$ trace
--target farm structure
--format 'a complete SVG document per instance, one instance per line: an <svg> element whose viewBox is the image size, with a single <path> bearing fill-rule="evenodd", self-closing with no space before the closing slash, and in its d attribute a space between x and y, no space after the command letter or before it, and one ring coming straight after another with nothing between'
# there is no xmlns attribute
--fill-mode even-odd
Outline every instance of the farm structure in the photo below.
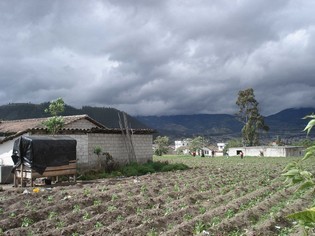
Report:
<svg viewBox="0 0 315 236"><path fill-rule="evenodd" d="M100 147L104 152L108 152L116 162L123 164L128 162L130 158L130 146L127 142L132 143L133 152L137 162L142 163L152 160L153 153L152 146L153 135L154 131L150 129L132 129L131 132L130 139L126 139L126 129L111 129L96 121L87 115L77 115L73 116L63 116L65 124L63 129L56 136L61 135L70 137L76 140L77 144L76 150L77 166L78 169L85 169L97 167L98 162L96 154L94 152L95 147ZM48 118L38 118L34 119L29 119L5 121L0 121L0 158L2 161L2 165L14 165L11 157L14 141L20 137L25 135L30 136L35 135L50 136L47 132L47 130L43 124Z"/></svg>
<svg viewBox="0 0 315 236"><path fill-rule="evenodd" d="M33 186L33 182L36 178L45 177L72 176L74 181L76 181L76 140L72 138L64 136L22 136L14 142L12 158L14 162L14 185L17 187L20 182L22 187L25 179L31 180L31 186Z"/></svg>
<svg viewBox="0 0 315 236"><path fill-rule="evenodd" d="M236 156L240 154L240 152L243 152L244 156L256 156L277 157L296 157L303 156L304 154L304 149L306 148L299 146L256 146L252 147L237 147L229 148L228 153L231 156Z"/></svg>

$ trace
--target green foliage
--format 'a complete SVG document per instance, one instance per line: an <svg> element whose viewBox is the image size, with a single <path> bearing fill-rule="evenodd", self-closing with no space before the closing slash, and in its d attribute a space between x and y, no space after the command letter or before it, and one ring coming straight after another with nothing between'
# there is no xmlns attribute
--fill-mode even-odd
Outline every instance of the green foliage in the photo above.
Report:
<svg viewBox="0 0 315 236"><path fill-rule="evenodd" d="M45 109L45 112L53 116L46 121L43 122L43 123L46 127L47 128L49 133L54 134L58 133L59 130L63 128L64 124L64 120L63 117L59 116L58 115L64 112L64 109L65 105L63 100L61 99L63 98L59 98L56 100L51 102L48 109Z"/></svg>
<svg viewBox="0 0 315 236"><path fill-rule="evenodd" d="M185 170L189 168L187 165L181 163L177 163L171 164L167 162L162 162L160 161L154 162L151 161L143 164L135 163L131 163L127 165L121 167L116 171L111 172L110 174L103 172L98 172L92 171L85 173L78 177L78 179L83 180L90 180L109 177L122 176L138 176L148 174L148 173L163 172L179 170Z"/></svg>
<svg viewBox="0 0 315 236"><path fill-rule="evenodd" d="M100 156L102 152L102 148L99 146L95 146L97 147L94 147L93 153L97 155L98 156Z"/></svg>
<svg viewBox="0 0 315 236"><path fill-rule="evenodd" d="M57 99L51 102L50 103L49 108L44 110L46 111L44 112L51 114L52 116L56 116L64 112L65 103L64 102L62 98L57 98Z"/></svg>
<svg viewBox="0 0 315 236"><path fill-rule="evenodd" d="M259 135L258 130L264 130L268 132L269 128L264 122L264 118L260 115L258 107L258 103L255 98L254 91L252 88L250 88L243 91L239 91L238 96L236 103L239 107L239 111L236 115L239 121L241 121L244 125L242 129L242 135L243 141L245 146L252 146L259 145Z"/></svg>
<svg viewBox="0 0 315 236"><path fill-rule="evenodd" d="M286 177L285 181L289 183L289 185L298 185L298 190L302 190L310 188L313 188L313 192L315 190L314 186L315 186L314 178L311 172L307 171L302 165L304 161L315 157L315 145L314 145L307 148L304 157L298 161L295 161L288 164L282 172L286 172L282 175ZM288 216L288 217L299 221L302 226L306 226L310 225L315 226L315 207L300 212L294 213ZM309 118L311 119L306 126L304 130L308 134L315 125L315 115L310 115L303 118Z"/></svg>
<svg viewBox="0 0 315 236"><path fill-rule="evenodd" d="M159 156L163 156L162 155L167 153L168 152L169 138L166 136L160 137L162 136L158 136L154 141L155 146L156 144L155 152L154 150L155 155Z"/></svg>
<svg viewBox="0 0 315 236"><path fill-rule="evenodd" d="M62 129L64 125L64 121L63 117L59 116L56 116L52 117L42 123L46 126L46 127L49 133L54 134L58 133L58 131Z"/></svg>
<svg viewBox="0 0 315 236"><path fill-rule="evenodd" d="M35 222L33 220L27 217L24 217L22 220L21 228L22 227L27 227L33 224Z"/></svg>
<svg viewBox="0 0 315 236"><path fill-rule="evenodd" d="M315 222L315 207L312 208L308 209L307 209L303 211L298 212L288 215L288 219L289 218L300 220L306 222Z"/></svg>
<svg viewBox="0 0 315 236"><path fill-rule="evenodd" d="M189 144L189 149L191 152L195 152L203 147L204 140L203 137L199 136L197 137L194 138L194 140L193 138Z"/></svg>

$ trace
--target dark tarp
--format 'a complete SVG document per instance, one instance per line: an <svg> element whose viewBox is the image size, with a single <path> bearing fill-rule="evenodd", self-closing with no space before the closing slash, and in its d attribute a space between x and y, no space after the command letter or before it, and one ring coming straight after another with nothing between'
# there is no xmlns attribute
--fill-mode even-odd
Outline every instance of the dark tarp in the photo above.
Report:
<svg viewBox="0 0 315 236"><path fill-rule="evenodd" d="M15 141L13 147L12 159L14 163L14 167L13 170L21 165L21 163L30 168L41 174L45 171L46 167L53 167L57 166L68 165L70 160L76 160L76 140L70 137L62 136L22 136Z"/></svg>

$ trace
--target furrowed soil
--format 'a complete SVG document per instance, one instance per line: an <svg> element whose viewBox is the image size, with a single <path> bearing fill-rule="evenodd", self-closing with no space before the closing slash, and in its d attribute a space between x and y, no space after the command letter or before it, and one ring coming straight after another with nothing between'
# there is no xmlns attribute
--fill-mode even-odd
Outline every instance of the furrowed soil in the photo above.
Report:
<svg viewBox="0 0 315 236"><path fill-rule="evenodd" d="M285 217L289 214L314 205L314 196L311 191L297 192L295 187L286 187L281 173L285 165L296 158L257 158L221 157L211 158L166 156L159 158L155 157L155 161L168 161L172 163L183 163L191 167L189 170L149 174L137 177L104 179L67 185L39 187L40 192L33 192L34 188L29 187L21 188L5 187L0 193L0 235L96 235L225 235L300 235L301 231L295 222ZM314 166L309 165L310 170Z"/></svg>

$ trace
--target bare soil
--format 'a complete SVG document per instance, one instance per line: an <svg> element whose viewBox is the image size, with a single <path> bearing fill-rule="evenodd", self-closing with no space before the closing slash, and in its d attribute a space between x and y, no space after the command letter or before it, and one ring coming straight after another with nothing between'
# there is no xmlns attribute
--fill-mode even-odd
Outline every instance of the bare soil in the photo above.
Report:
<svg viewBox="0 0 315 236"><path fill-rule="evenodd" d="M87 182L78 182L72 185L63 185L41 186L39 192L33 192L34 188L15 188L5 185L0 193L0 235L138 235L278 235L284 232L288 235L297 233L299 229L295 226L295 222L288 220L285 216L295 211L304 209L312 204L314 197L310 192L304 194L296 193L294 187L286 188L281 177L281 171L286 163L271 163L259 161L245 161L241 165L229 160L228 161L203 159L198 167L194 161L193 168L185 171L149 174L137 177L107 179Z"/></svg>

